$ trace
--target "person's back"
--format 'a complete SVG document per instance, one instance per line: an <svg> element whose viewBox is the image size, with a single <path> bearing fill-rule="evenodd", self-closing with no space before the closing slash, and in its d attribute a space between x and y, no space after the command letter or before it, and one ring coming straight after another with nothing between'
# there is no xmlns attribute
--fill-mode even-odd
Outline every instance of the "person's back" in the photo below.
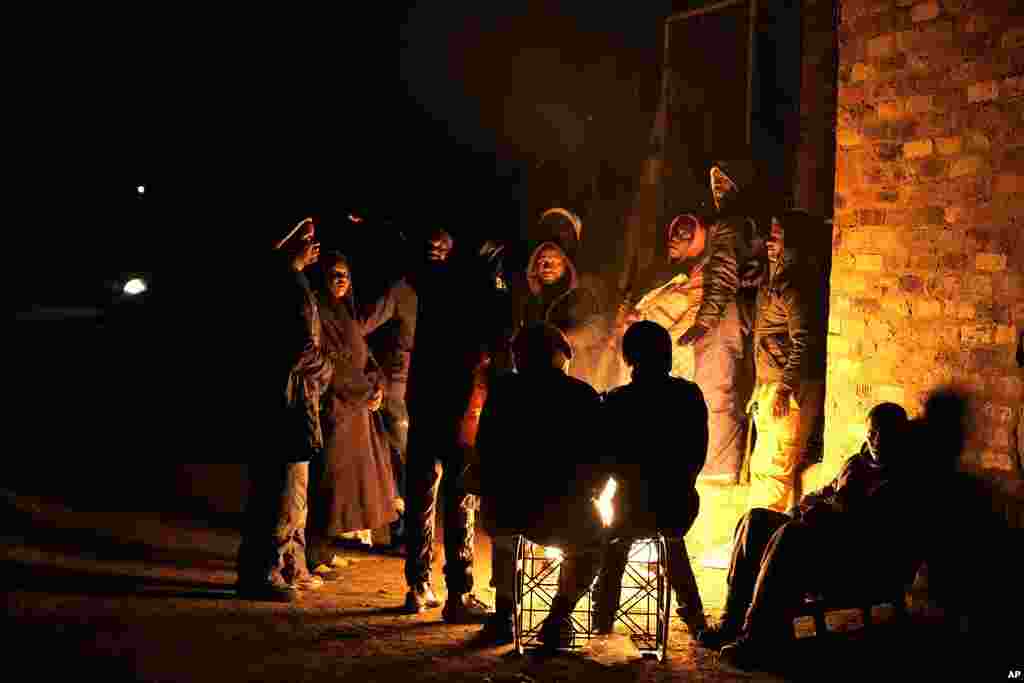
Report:
<svg viewBox="0 0 1024 683"><path fill-rule="evenodd" d="M548 362L528 368L518 360L519 372L498 378L492 386L481 420L477 446L481 462L481 489L489 511L485 517L496 529L517 532L540 528L564 531L568 523L567 512L584 499L589 504L586 494L598 459L591 441L600 402L599 394L586 383L567 375L564 370ZM551 325L540 325L550 333L561 334Z"/></svg>
<svg viewBox="0 0 1024 683"><path fill-rule="evenodd" d="M656 518L656 528L674 529L689 526L696 513L696 478L704 464L707 451L707 409L702 392L695 383L660 373L634 377L632 383L610 391L605 401L601 423L606 436L603 441L607 460L613 463L616 474L623 479L622 497L623 517L635 525L650 526L652 513Z"/></svg>

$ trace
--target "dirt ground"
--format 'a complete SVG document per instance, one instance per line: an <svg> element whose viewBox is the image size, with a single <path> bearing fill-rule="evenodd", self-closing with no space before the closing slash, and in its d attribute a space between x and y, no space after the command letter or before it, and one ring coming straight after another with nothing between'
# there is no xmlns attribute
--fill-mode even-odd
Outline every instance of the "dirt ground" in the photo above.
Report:
<svg viewBox="0 0 1024 683"><path fill-rule="evenodd" d="M37 680L60 680L68 676L104 676L95 680L183 681L293 681L338 679L365 682L403 680L520 681L603 681L735 680L737 676L718 670L714 654L696 645L677 616L672 619L668 657L662 662L594 651L548 657L515 655L510 646L483 649L472 642L478 626L448 626L440 620L440 609L412 617L399 612L405 591L401 556L350 551L343 578L291 605L238 601L232 591L238 532L201 521L141 513L72 510L51 501L7 494L2 502L8 519L0 544L8 623L5 642ZM718 616L724 599L724 571L695 566L708 613ZM493 605L493 594L489 589L489 539L478 533L476 579L480 597ZM754 681L780 680L775 675L759 674L741 678ZM435 587L443 594L440 566L435 569ZM841 667L824 678L841 677Z"/></svg>

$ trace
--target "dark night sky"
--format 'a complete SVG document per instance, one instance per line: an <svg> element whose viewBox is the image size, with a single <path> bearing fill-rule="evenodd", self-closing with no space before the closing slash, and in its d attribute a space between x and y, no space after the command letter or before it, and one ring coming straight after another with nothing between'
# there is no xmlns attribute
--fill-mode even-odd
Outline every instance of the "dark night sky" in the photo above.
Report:
<svg viewBox="0 0 1024 683"><path fill-rule="evenodd" d="M612 149L630 135L646 136L645 124L609 135L625 101L634 124L657 76L661 22L669 10L666 2L604 8L585 2L429 3L378 11L344 9L288 17L172 15L90 16L47 35L47 46L24 72L23 198L35 227L24 235L27 247L45 233L51 262L67 272L83 272L86 277L134 268L171 269L169 262L217 260L216 249L265 236L309 211L322 214L326 226L354 206L397 218L409 229L444 220L467 234L511 234L518 230L530 170L541 159L563 166L578 164L583 150ZM148 186L144 200L134 196L139 182Z"/></svg>

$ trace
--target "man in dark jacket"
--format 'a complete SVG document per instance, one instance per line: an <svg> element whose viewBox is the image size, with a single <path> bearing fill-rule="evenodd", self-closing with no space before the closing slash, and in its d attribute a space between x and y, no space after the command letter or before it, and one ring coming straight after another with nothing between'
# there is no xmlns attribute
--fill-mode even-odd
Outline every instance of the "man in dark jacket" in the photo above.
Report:
<svg viewBox="0 0 1024 683"><path fill-rule="evenodd" d="M480 276L480 268L451 256L454 240L445 230L435 230L426 241L426 260L408 279L419 300L413 355L409 375L407 401L410 417L410 427L406 473L406 551L405 574L409 587L405 607L413 613L441 605L430 584L436 510L440 488L444 531L445 555L444 573L448 596L442 615L448 623L470 623L484 620L490 609L473 595L473 538L476 498L463 488L461 475L474 445L466 439L467 433L475 434L473 402L480 374L507 346L507 326L500 318L504 309L493 281Z"/></svg>
<svg viewBox="0 0 1024 683"><path fill-rule="evenodd" d="M645 297L663 288L684 289L686 297L699 299L696 311L684 318L693 323L673 335L677 345L692 348L694 380L702 390L709 409L709 443L706 463L701 473L701 480L724 484L736 484L745 443L745 420L742 395L744 346L743 329L737 298L740 281L739 263L746 263L748 253L747 236L753 232L750 218L734 210L733 199L741 194L740 184L752 182L752 171L740 173L747 165L719 162L711 168L711 185L718 213L713 220L690 220L689 213L678 216L670 223L668 234L668 262L654 266L640 279L644 284L637 288L636 296L625 303L626 320L649 317L635 310ZM737 177L735 181L721 169L727 168Z"/></svg>
<svg viewBox="0 0 1024 683"><path fill-rule="evenodd" d="M799 466L804 461L808 443L822 410L824 401L825 357L824 276L801 267L796 250L786 248L786 235L794 236L812 228L812 218L803 212L787 212L772 220L771 234L766 244L771 273L758 289L754 344L756 383L750 406L755 421L757 440L750 462L751 484L749 506L784 512L790 509L799 495L795 490Z"/></svg>
<svg viewBox="0 0 1024 683"><path fill-rule="evenodd" d="M496 592L496 610L484 633L493 642L511 641L516 535L521 534L536 543L564 548L594 534L590 489L597 460L590 439L600 403L597 392L583 381L566 375L574 351L563 333L551 324L539 323L520 331L512 348L517 372L495 380L481 417L478 445L481 489L486 507L484 526L492 536L492 579Z"/></svg>
<svg viewBox="0 0 1024 683"><path fill-rule="evenodd" d="M685 535L697 517L700 502L695 483L706 457L708 437L706 404L698 386L687 380L670 376L673 352L671 336L663 327L651 321L640 321L630 326L623 338L623 356L632 373L632 382L609 392L605 400L600 421L604 434L602 441L606 464L620 484L616 499L617 540L610 548L596 598L599 630L610 631L613 625L611 617L618 606L622 575L625 570L631 537L661 531L668 542L668 579L679 604L679 614L694 635L706 627L704 611L684 541ZM635 436L639 431L645 436L640 440Z"/></svg>
<svg viewBox="0 0 1024 683"><path fill-rule="evenodd" d="M565 334L573 347L574 357L571 373L574 377L587 380L593 369L591 359L592 351L604 337L598 301L589 289L581 286L581 280L573 259L573 245L578 239L578 219L563 209L550 209L542 220L542 228L546 225L553 236L542 241L534 248L528 261L526 272L527 291L520 306L518 322L520 328L544 322L553 324ZM570 229L559 229L558 221L569 223Z"/></svg>
<svg viewBox="0 0 1024 683"><path fill-rule="evenodd" d="M913 578L915 552L912 530L919 529L914 499L911 495L913 472L900 461L909 423L904 408L892 403L880 403L869 412L867 438L862 450L847 461L837 477L822 490L805 496L791 515L756 507L741 519L735 531L725 611L720 625L700 635L699 640L705 647L722 647L721 662L726 668L751 669L760 666L774 643L785 642L792 637L792 627L786 623L786 612L795 608L804 592L863 591L868 598L876 588L898 588Z"/></svg>
<svg viewBox="0 0 1024 683"><path fill-rule="evenodd" d="M279 261L271 271L272 282L257 284L267 286L267 295L262 297L260 327L250 336L265 350L268 418L260 421L259 443L269 453L265 458L249 464L250 488L246 504L245 525L238 557L238 595L245 598L288 601L294 598L296 590L315 589L323 582L308 573L305 549L306 506L310 459L324 447L319 408L320 398L333 377L333 363L321 352L319 311L303 271L319 258L319 243L314 240L314 223L307 218L276 246L275 256Z"/></svg>

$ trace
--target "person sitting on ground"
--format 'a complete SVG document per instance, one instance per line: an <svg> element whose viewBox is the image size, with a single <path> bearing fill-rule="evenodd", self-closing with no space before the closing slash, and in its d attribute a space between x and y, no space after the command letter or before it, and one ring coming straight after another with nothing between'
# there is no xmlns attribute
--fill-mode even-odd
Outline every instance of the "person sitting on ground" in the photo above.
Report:
<svg viewBox="0 0 1024 683"><path fill-rule="evenodd" d="M562 568L562 577L571 573L573 544L594 536L589 486L593 469L584 462L594 458L588 435L593 433L600 404L599 394L586 383L566 374L574 352L566 336L551 323L537 323L518 332L512 349L516 372L499 377L494 382L480 418L477 444L484 527L492 537L492 584L497 592L495 609L480 636L493 643L512 641L516 536L523 535L540 545L562 547L567 557ZM581 516L581 505L588 509Z"/></svg>
<svg viewBox="0 0 1024 683"><path fill-rule="evenodd" d="M699 634L698 641L707 648L722 647L719 662L725 669L750 670L766 663L773 646L786 643L793 632L785 617L807 592L828 594L831 589L870 591L911 581L916 568L915 509L913 491L899 456L909 426L906 411L895 403L880 403L869 412L867 438L860 452L847 461L837 477L824 489L805 496L790 514L756 507L742 517L736 528L728 577L728 591L723 619L717 627Z"/></svg>
<svg viewBox="0 0 1024 683"><path fill-rule="evenodd" d="M632 382L607 393L600 422L605 432L604 444L608 465L619 483L615 534L619 538L609 548L597 593L595 610L598 631L610 633L631 543L632 530L641 536L659 530L667 539L669 584L676 594L679 614L694 636L706 628L704 610L683 538L697 517L700 500L694 484L706 458L708 439L708 411L702 392L694 382L670 376L673 359L673 343L669 332L655 321L642 321L632 324L624 334L622 351L625 362L631 369ZM642 430L643 440L636 438Z"/></svg>

